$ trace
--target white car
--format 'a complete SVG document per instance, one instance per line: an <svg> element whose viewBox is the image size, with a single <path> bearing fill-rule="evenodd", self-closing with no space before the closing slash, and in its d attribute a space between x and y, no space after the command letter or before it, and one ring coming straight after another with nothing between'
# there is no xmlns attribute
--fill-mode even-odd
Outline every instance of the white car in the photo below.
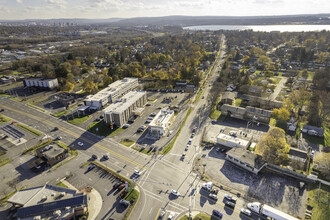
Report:
<svg viewBox="0 0 330 220"><path fill-rule="evenodd" d="M172 194L177 197L180 196L180 193L177 191L173 189L171 192L171 194Z"/></svg>
<svg viewBox="0 0 330 220"><path fill-rule="evenodd" d="M211 190L211 189L213 186L213 182L206 182L208 183L203 183L202 186L202 188L207 190Z"/></svg>
<svg viewBox="0 0 330 220"><path fill-rule="evenodd" d="M80 146L81 146L85 145L81 142L76 143Z"/></svg>
<svg viewBox="0 0 330 220"><path fill-rule="evenodd" d="M134 175L139 176L142 174L140 171L136 170L134 171Z"/></svg>
<svg viewBox="0 0 330 220"><path fill-rule="evenodd" d="M170 220L174 219L174 216L175 214L171 212L168 217L167 219Z"/></svg>
<svg viewBox="0 0 330 220"><path fill-rule="evenodd" d="M218 198L216 194L214 194L210 193L209 196L211 199L217 200Z"/></svg>
<svg viewBox="0 0 330 220"><path fill-rule="evenodd" d="M237 201L237 198L233 196L226 194L225 193L224 198L230 201L235 202Z"/></svg>
<svg viewBox="0 0 330 220"><path fill-rule="evenodd" d="M242 213L248 216L251 216L251 211L247 209L242 208L241 210L241 214Z"/></svg>

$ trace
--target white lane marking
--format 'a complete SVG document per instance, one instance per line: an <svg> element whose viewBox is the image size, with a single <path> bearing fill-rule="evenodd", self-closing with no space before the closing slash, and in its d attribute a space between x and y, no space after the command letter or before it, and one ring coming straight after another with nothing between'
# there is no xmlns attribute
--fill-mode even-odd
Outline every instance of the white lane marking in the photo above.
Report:
<svg viewBox="0 0 330 220"><path fill-rule="evenodd" d="M153 209L152 207L149 212L150 215Z"/></svg>

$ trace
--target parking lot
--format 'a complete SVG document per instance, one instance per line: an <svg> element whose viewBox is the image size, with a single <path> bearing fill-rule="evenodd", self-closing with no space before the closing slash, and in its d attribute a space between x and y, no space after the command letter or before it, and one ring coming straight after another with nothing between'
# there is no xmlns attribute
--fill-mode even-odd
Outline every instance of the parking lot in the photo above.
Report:
<svg viewBox="0 0 330 220"><path fill-rule="evenodd" d="M145 107L144 111L140 116L135 119L133 123L128 123L129 127L125 131L120 133L113 138L117 141L120 141L125 139L129 139L142 144L146 143L151 144L155 143L156 140L146 140L147 132L137 132L140 126L144 125L147 129L149 123L145 123L153 112L156 114L162 109L169 109L170 106L182 106L184 102L188 95L185 93L179 93L167 92L169 93L161 92L148 92L148 103ZM175 123L170 127L175 127Z"/></svg>
<svg viewBox="0 0 330 220"><path fill-rule="evenodd" d="M300 190L298 181L287 177L283 177L276 174L264 173L263 172L256 175L240 168L230 162L225 160L225 152L216 151L216 148L206 149L202 150L202 162L206 163L205 171L206 175L223 186L233 189L233 193L240 193L242 197L248 201L260 201L274 207L278 207L282 210L293 215L297 215L304 212L305 203L307 194L306 190Z"/></svg>
<svg viewBox="0 0 330 220"><path fill-rule="evenodd" d="M66 180L78 189L82 189L88 187L93 187L101 194L103 202L102 208L99 214L97 219L123 219L124 216L128 208L123 205L119 204L120 198L120 190L114 188L114 186L119 180L114 176L101 168L97 167L97 166L93 169L88 171L88 166L86 166L73 172L73 175Z"/></svg>

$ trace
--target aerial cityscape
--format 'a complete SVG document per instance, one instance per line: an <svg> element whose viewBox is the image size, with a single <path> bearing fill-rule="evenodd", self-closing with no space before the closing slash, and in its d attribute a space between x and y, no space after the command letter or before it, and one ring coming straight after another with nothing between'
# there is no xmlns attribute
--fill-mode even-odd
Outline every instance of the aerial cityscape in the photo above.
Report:
<svg viewBox="0 0 330 220"><path fill-rule="evenodd" d="M238 1L193 1L143 0L138 1L114 0L14 0L0 0L0 142L0 219L39 220L65 219L112 220L211 220L296 220L300 219L329 220L330 212L330 14L328 1L260 1L256 0Z"/></svg>

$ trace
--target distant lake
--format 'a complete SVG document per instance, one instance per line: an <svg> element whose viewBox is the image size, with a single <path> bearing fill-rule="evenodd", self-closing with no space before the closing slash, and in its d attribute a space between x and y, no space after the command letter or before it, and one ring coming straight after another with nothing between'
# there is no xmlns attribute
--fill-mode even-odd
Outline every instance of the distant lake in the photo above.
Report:
<svg viewBox="0 0 330 220"><path fill-rule="evenodd" d="M190 30L209 30L213 31L222 30L249 30L258 31L269 32L273 31L288 32L302 32L321 31L323 30L330 31L330 25L203 25L199 26L193 26L183 27L183 29Z"/></svg>

